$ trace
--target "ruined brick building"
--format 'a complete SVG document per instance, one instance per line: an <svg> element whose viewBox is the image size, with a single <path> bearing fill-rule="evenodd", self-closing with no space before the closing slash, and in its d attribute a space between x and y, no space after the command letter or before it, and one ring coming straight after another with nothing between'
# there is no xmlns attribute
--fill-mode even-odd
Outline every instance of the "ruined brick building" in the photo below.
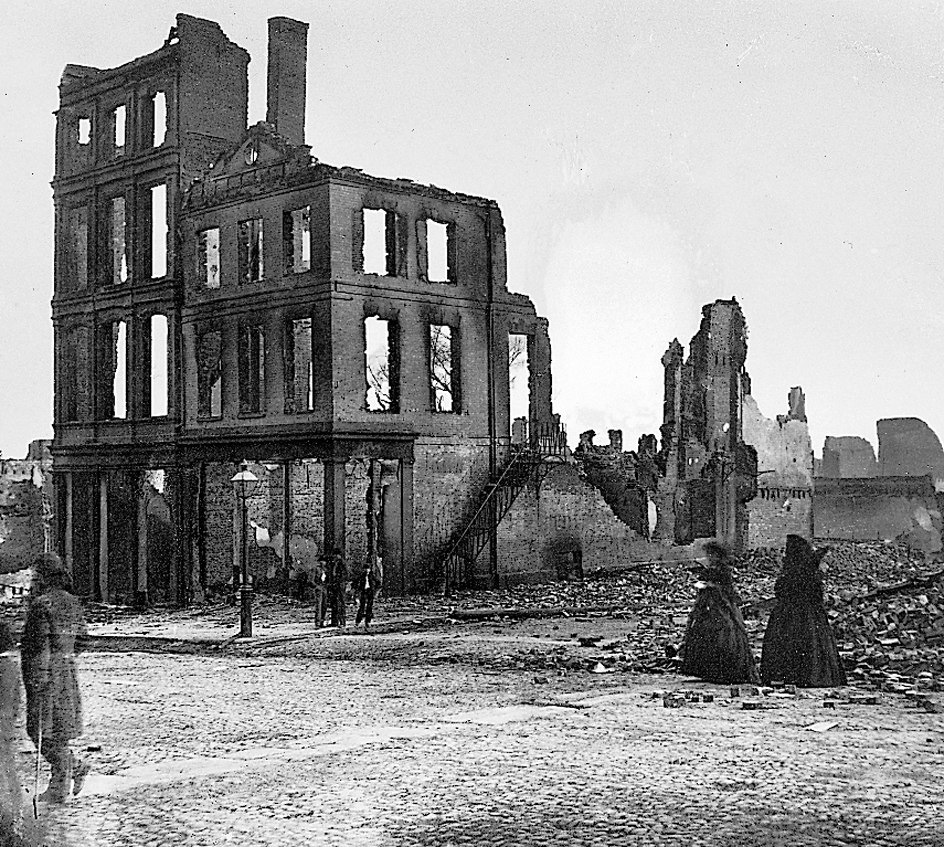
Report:
<svg viewBox="0 0 944 847"><path fill-rule="evenodd" d="M55 176L55 470L59 545L81 593L110 601L186 601L230 580L239 545L230 478L245 459L262 481L250 504L255 579L280 579L292 568L309 568L322 549L339 545L354 560L373 549L383 553L388 593L413 592L452 578L454 584L498 580L495 524L512 505L499 492L520 488L521 468L563 449L558 424L552 413L548 327L527 297L507 291L502 214L494 201L325 165L312 157L304 137L307 25L281 17L269 20L267 121L247 129L247 54L211 22L181 14L165 43L154 52L111 70L68 65L60 83ZM511 450L509 343L523 345L528 361L525 449ZM491 555L483 566L481 532L471 527L481 514L488 518Z"/></svg>
<svg viewBox="0 0 944 847"><path fill-rule="evenodd" d="M813 455L801 388L790 389L788 414L766 419L751 394L751 381L746 368L747 326L739 304L733 298L704 305L699 330L691 340L687 356L677 338L671 342L661 361L665 369L664 412L660 447L654 434L640 437L636 451L622 451L622 433L611 429L609 446L593 446L593 432L583 433L576 455L586 478L601 491L615 513L654 545L649 554L656 559L659 545L689 546L699 540L718 539L737 549L782 546L787 533L813 537Z"/></svg>
<svg viewBox="0 0 944 847"><path fill-rule="evenodd" d="M944 548L944 451L936 433L922 420L915 418L890 418L877 421L878 459L871 443L864 438L852 436L826 437L815 483L817 498L817 533L824 537L860 540L901 540L928 554L939 554Z"/></svg>

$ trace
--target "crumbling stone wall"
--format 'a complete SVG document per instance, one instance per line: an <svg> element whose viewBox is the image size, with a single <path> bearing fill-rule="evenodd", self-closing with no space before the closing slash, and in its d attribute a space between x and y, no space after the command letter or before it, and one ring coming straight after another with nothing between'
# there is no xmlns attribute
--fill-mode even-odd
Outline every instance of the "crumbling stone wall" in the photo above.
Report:
<svg viewBox="0 0 944 847"><path fill-rule="evenodd" d="M34 441L30 445L26 459L0 459L0 573L9 573L29 566L33 557L46 549L55 550L55 541L52 517L55 498L52 489L52 462L47 441Z"/></svg>
<svg viewBox="0 0 944 847"><path fill-rule="evenodd" d="M506 585L517 583L546 581L598 571L612 571L627 567L634 562L687 559L696 555L690 546L670 546L651 542L617 517L601 492L584 479L577 463L564 463L549 472L538 490L530 486L523 490L499 527L498 542L501 584ZM487 585L487 564L481 555L477 565L477 583Z"/></svg>
<svg viewBox="0 0 944 847"><path fill-rule="evenodd" d="M666 470L656 498L659 515L656 537L682 545L698 538L717 537L738 548L746 544L748 519L744 504L754 496L756 481L756 453L742 439L741 397L750 393L750 379L744 367L747 353L747 326L738 302L732 298L703 306L699 331L691 340L688 359L677 339L673 340L662 359L665 370L664 418L660 461Z"/></svg>
<svg viewBox="0 0 944 847"><path fill-rule="evenodd" d="M931 476L938 490L944 490L944 450L938 437L925 422L917 418L880 419L877 423L879 449L878 454L879 476Z"/></svg>
<svg viewBox="0 0 944 847"><path fill-rule="evenodd" d="M944 506L944 494L936 493L930 476L890 477L835 479L820 478L816 480L816 533L818 537L854 540L901 540L928 554L939 553L942 549L942 510Z"/></svg>
<svg viewBox="0 0 944 847"><path fill-rule="evenodd" d="M769 420L761 412L755 399L749 394L743 398L743 439L757 450L758 495L747 504L747 544L749 548L782 547L787 534L796 534L806 538L813 537L813 451L805 409L805 399L801 388L793 387L788 396L789 409L787 414Z"/></svg>
<svg viewBox="0 0 944 847"><path fill-rule="evenodd" d="M878 465L873 447L866 439L856 436L827 436L824 443L822 463L819 475L825 478L869 478L878 476Z"/></svg>

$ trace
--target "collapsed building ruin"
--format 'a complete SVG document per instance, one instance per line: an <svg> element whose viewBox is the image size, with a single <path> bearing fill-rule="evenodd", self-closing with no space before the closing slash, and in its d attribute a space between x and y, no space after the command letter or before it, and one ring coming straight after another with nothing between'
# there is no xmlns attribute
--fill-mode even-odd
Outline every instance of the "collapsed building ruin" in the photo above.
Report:
<svg viewBox="0 0 944 847"><path fill-rule="evenodd" d="M900 540L929 555L944 551L944 450L936 434L925 422L915 418L890 418L877 421L878 458L871 443L863 438L851 436L827 436L815 483L817 495L817 532L820 536L852 540Z"/></svg>
<svg viewBox="0 0 944 847"><path fill-rule="evenodd" d="M509 345L525 350L528 393L524 467L562 450L563 438L551 406L548 326L527 297L507 291L503 218L494 201L320 163L304 143L307 25L287 18L270 19L267 120L247 129L247 54L213 22L182 14L161 48L110 71L68 64L60 81L55 180L55 469L59 546L80 593L111 602L188 601L233 579L240 530L230 479L244 459L262 480L250 503L255 579L285 579L290 568L313 568L320 551L338 546L351 558L382 553L388 594L423 590L447 578L464 584L483 545L464 527L484 511L492 534L501 515L492 491L512 456ZM498 577L494 541L487 576Z"/></svg>
<svg viewBox="0 0 944 847"><path fill-rule="evenodd" d="M735 549L780 546L788 533L812 537L813 456L802 389L795 387L788 393L789 411L773 420L764 417L751 394L750 378L746 369L747 329L741 308L734 298L703 306L701 326L690 342L688 358L678 339L672 341L662 359L665 370L664 418L659 449L654 434L640 437L637 451L623 453L621 432L610 430L610 446L594 447L592 432L584 433L576 454L588 479L601 490L618 516L657 544L689 545L697 540L717 538Z"/></svg>
<svg viewBox="0 0 944 847"><path fill-rule="evenodd" d="M7 584L1 577L29 567L36 553L54 549L55 541L53 520L52 461L49 441L38 440L30 443L26 457L22 459L11 459L0 457L0 583Z"/></svg>

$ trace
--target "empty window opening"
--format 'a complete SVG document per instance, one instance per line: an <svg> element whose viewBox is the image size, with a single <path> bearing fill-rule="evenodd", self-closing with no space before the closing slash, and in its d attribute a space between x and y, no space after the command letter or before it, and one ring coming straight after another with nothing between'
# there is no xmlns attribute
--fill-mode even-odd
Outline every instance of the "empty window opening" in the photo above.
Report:
<svg viewBox="0 0 944 847"><path fill-rule="evenodd" d="M291 321L289 327L291 335L286 349L287 353L286 371L287 383L286 389L287 407L286 411L298 413L313 411L314 406L312 344L312 322L310 317Z"/></svg>
<svg viewBox="0 0 944 847"><path fill-rule="evenodd" d="M261 280L263 276L263 225L262 218L240 221L238 231L239 267L239 279L241 283L249 283Z"/></svg>
<svg viewBox="0 0 944 847"><path fill-rule="evenodd" d="M521 334L509 334L508 339L510 404L510 421L520 418L530 420L530 366L528 348L528 336Z"/></svg>
<svg viewBox="0 0 944 847"><path fill-rule="evenodd" d="M87 145L90 143L91 135L91 119L88 117L80 117L78 121L78 126L77 130L78 136L78 143L81 145Z"/></svg>
<svg viewBox="0 0 944 847"><path fill-rule="evenodd" d="M127 324L123 319L107 325L104 329L103 369L105 380L102 415L104 418L123 419L127 417L126 393L127 373Z"/></svg>
<svg viewBox="0 0 944 847"><path fill-rule="evenodd" d="M201 285L207 288L215 289L220 287L220 230L215 227L198 232L198 273Z"/></svg>
<svg viewBox="0 0 944 847"><path fill-rule="evenodd" d="M437 412L452 412L458 410L455 396L453 330L449 325L430 324L430 385L433 410Z"/></svg>
<svg viewBox="0 0 944 847"><path fill-rule="evenodd" d="M122 104L116 107L112 113L112 117L114 129L114 147L115 155L122 155L124 151L126 136L126 106Z"/></svg>
<svg viewBox="0 0 944 847"><path fill-rule="evenodd" d="M167 416L168 410L168 321L167 316L160 314L151 315L150 323L150 417Z"/></svg>
<svg viewBox="0 0 944 847"><path fill-rule="evenodd" d="M158 147L164 144L166 136L166 98L164 92L159 91L154 94L151 102L153 114L153 128L152 147Z"/></svg>
<svg viewBox="0 0 944 847"><path fill-rule="evenodd" d="M128 265L126 243L126 226L125 201L123 197L118 197L111 200L110 209L110 245L111 267L111 280L113 284L121 284L128 280Z"/></svg>
<svg viewBox="0 0 944 847"><path fill-rule="evenodd" d="M387 212L382 210L364 208L363 212L364 230L363 255L363 269L365 273L385 275L388 269L387 246Z"/></svg>
<svg viewBox="0 0 944 847"><path fill-rule="evenodd" d="M205 331L199 336L197 345L198 385L198 416L205 418L217 418L222 416L222 336L220 330Z"/></svg>
<svg viewBox="0 0 944 847"><path fill-rule="evenodd" d="M263 404L265 377L265 348L264 327L260 325L245 325L240 328L238 356L239 360L239 392L240 414L257 414L263 412Z"/></svg>
<svg viewBox="0 0 944 847"><path fill-rule="evenodd" d="M305 208L285 212L283 218L283 236L286 273L301 273L311 270L310 206Z"/></svg>
<svg viewBox="0 0 944 847"><path fill-rule="evenodd" d="M374 316L365 318L365 352L366 406L368 411L385 412L396 412L398 403L397 354L397 325L393 322Z"/></svg>
<svg viewBox="0 0 944 847"><path fill-rule="evenodd" d="M431 282L449 282L448 241L448 225L432 220L427 220L427 279Z"/></svg>
<svg viewBox="0 0 944 847"><path fill-rule="evenodd" d="M165 183L151 187L151 279L165 278L167 271L167 192Z"/></svg>
<svg viewBox="0 0 944 847"><path fill-rule="evenodd" d="M88 280L88 237L89 233L88 208L83 206L71 209L69 222L70 242L69 246L70 254L70 264L69 273L71 278L69 287L86 288Z"/></svg>

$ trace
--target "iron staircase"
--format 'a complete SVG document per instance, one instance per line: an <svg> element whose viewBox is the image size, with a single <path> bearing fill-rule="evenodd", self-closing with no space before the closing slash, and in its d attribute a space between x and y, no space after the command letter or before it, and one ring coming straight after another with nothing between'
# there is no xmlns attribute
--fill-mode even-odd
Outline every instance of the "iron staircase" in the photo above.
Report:
<svg viewBox="0 0 944 847"><path fill-rule="evenodd" d="M543 424L530 422L528 439L520 443L512 443L508 459L499 473L486 484L476 510L453 539L444 558L444 587L446 595L470 585L474 562L496 533L499 525L514 503L522 490L529 485L538 489L551 468L565 460L567 447L565 430L559 423Z"/></svg>

